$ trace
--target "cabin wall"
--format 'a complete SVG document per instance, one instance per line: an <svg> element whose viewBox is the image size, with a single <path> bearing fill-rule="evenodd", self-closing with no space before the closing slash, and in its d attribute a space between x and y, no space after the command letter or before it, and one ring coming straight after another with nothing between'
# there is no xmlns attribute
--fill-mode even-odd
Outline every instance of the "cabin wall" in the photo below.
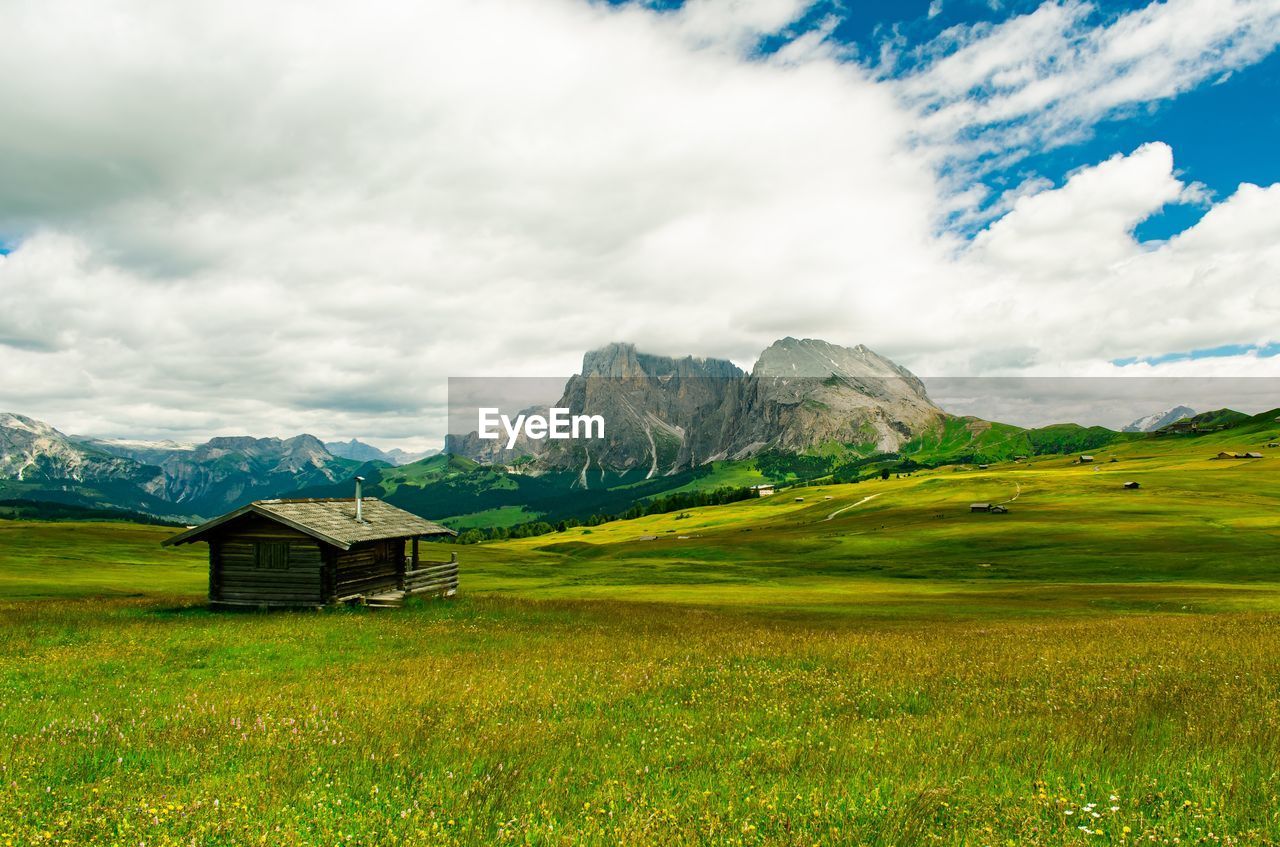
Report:
<svg viewBox="0 0 1280 847"><path fill-rule="evenodd" d="M405 538L357 544L347 551L337 551L334 555L334 594L338 598L396 590L401 586L404 570Z"/></svg>
<svg viewBox="0 0 1280 847"><path fill-rule="evenodd" d="M210 601L234 604L261 604L283 606L317 606L328 600L324 570L325 557L320 543L304 534L270 521L256 520L239 522L210 542Z"/></svg>

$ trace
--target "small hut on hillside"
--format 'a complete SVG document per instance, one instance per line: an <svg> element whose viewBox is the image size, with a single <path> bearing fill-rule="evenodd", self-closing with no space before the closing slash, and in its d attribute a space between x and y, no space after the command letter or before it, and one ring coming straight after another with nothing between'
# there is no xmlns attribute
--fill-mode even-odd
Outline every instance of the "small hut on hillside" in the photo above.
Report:
<svg viewBox="0 0 1280 847"><path fill-rule="evenodd" d="M1087 455L1083 454L1079 456L1078 462L1083 463L1091 463L1095 461L1095 457L1092 455Z"/></svg>
<svg viewBox="0 0 1280 847"><path fill-rule="evenodd" d="M1141 484L1136 481L1128 481L1123 484L1123 489L1135 490L1140 488Z"/></svg>
<svg viewBox="0 0 1280 847"><path fill-rule="evenodd" d="M775 486L769 483L752 486L751 489L756 497L764 497L773 495L775 492Z"/></svg>
<svg viewBox="0 0 1280 847"><path fill-rule="evenodd" d="M206 541L209 545L209 601L216 606L314 607L359 599L373 605L398 605L407 594L455 595L459 570L455 553L448 562L423 563L419 559L419 539L457 534L452 530L375 499L356 497L351 499L260 500L164 540L163 547Z"/></svg>

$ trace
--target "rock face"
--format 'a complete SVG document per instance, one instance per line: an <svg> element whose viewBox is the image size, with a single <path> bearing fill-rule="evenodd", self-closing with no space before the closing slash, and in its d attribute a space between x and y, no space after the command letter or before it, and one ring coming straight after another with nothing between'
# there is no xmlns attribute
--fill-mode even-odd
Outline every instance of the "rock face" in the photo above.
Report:
<svg viewBox="0 0 1280 847"><path fill-rule="evenodd" d="M437 454L441 452L438 448L434 448L421 451L406 451L400 448L394 448L384 451L388 461L397 466L412 463Z"/></svg>
<svg viewBox="0 0 1280 847"><path fill-rule="evenodd" d="M79 482L121 481L147 485L158 477L158 469L128 458L114 455L76 442L46 423L13 413L0 413L0 479L23 481L69 480Z"/></svg>
<svg viewBox="0 0 1280 847"><path fill-rule="evenodd" d="M543 449L539 442L530 439L521 432L516 438L514 445L508 447L508 437L499 430L501 437L497 439L481 439L475 430L464 435L446 434L444 452L451 455L462 456L487 465L501 465L510 466L520 461L537 456ZM548 415L550 406L534 406L519 410L518 415Z"/></svg>
<svg viewBox="0 0 1280 847"><path fill-rule="evenodd" d="M336 482L352 474L351 464L333 456L316 437L305 434L286 439L242 436L214 438L189 450L174 451L158 463L164 477L161 489L152 492L170 502L185 506L200 514L217 514L254 499L282 496L303 487Z"/></svg>
<svg viewBox="0 0 1280 847"><path fill-rule="evenodd" d="M744 387L740 428L728 452L734 459L769 448L786 452L804 452L835 445L870 447L883 452L894 451L917 434L940 423L945 414L931 402L922 382L907 370L862 345L852 348L840 347L821 340L784 338L763 351Z"/></svg>
<svg viewBox="0 0 1280 847"><path fill-rule="evenodd" d="M605 439L547 443L545 459L548 466L578 468L584 480L592 467L616 471L644 468L648 477L703 463L721 451L732 425L737 394L745 373L727 360L664 357L641 353L631 344L613 344L585 354L582 373L570 379L557 406L570 409L573 414L602 415L606 422Z"/></svg>
<svg viewBox="0 0 1280 847"><path fill-rule="evenodd" d="M1198 413L1194 410L1184 405L1179 405L1165 411L1146 416L1138 419L1125 426L1121 431L1125 432L1153 432L1173 423L1193 417Z"/></svg>
<svg viewBox="0 0 1280 847"><path fill-rule="evenodd" d="M288 438L221 437L197 445L117 439L72 439L45 423L20 415L0 412L0 481L10 494L44 499L64 494L99 505L122 507L156 514L211 517L255 499L286 496L303 487L336 483L350 477L358 463L334 457L319 440L309 434Z"/></svg>
<svg viewBox="0 0 1280 847"><path fill-rule="evenodd" d="M86 446L115 456L132 459L143 464L155 465L174 452L194 450L194 445L165 440L145 440L113 438L109 439L88 438L76 436L69 436L73 441Z"/></svg>
<svg viewBox="0 0 1280 847"><path fill-rule="evenodd" d="M481 461L510 463L515 455L535 457L540 470L575 471L585 486L596 473L644 470L646 478L672 473L719 459L742 459L766 450L796 453L828 448L891 452L919 433L940 423L945 416L929 399L922 383L910 372L865 347L843 348L820 340L785 338L765 349L749 375L727 360L649 356L629 344L613 344L585 354L582 372L569 380L557 405L577 414L602 415L606 422L605 439L559 441L522 439L513 451L494 453L493 442L479 442L473 435L451 438L447 450Z"/></svg>
<svg viewBox="0 0 1280 847"><path fill-rule="evenodd" d="M377 461L391 461L383 450L353 438L345 442L325 442L324 446L330 454L336 457L349 459L360 462Z"/></svg>

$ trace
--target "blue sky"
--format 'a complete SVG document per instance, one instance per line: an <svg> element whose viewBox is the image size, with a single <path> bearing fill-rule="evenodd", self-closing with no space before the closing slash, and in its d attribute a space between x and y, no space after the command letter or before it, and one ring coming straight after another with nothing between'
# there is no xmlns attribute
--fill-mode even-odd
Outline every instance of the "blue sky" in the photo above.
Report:
<svg viewBox="0 0 1280 847"><path fill-rule="evenodd" d="M1262 61L1207 81L1173 98L1149 103L1092 127L1085 141L1043 151L1033 151L1015 165L982 176L995 195L1036 176L1060 185L1069 173L1117 154L1127 154L1146 142L1164 141L1174 149L1176 168L1185 181L1206 185L1211 201L1229 196L1241 182L1268 186L1280 178L1280 52L1274 51ZM817 26L826 20L838 20L830 37L857 50L858 61L876 67L885 42L898 45L900 63L886 78L902 77L916 68L912 54L953 28L995 24L1035 11L1043 0L919 0L859 2L819 2L790 30L794 32ZM1204 213L1207 203L1172 204L1139 225L1135 235L1142 241L1165 239L1193 225ZM1127 1L1101 3L1089 21L1103 27L1128 12L1149 6L1148 2ZM761 40L764 54L786 42L783 36ZM677 8L680 3L663 3L660 8ZM971 226L960 231L971 236L975 230Z"/></svg>

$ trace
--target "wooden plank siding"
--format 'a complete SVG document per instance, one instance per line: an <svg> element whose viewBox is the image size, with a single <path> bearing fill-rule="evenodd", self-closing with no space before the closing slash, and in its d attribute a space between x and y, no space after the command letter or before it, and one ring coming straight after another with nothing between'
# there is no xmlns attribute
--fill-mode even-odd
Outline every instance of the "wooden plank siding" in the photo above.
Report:
<svg viewBox="0 0 1280 847"><path fill-rule="evenodd" d="M452 596L457 590L457 554L448 562L420 563L418 538L412 536L387 538L357 542L348 550L262 515L247 514L210 529L204 538L209 544L209 600L212 605L248 607L315 607L362 598L366 599L391 592Z"/></svg>
<svg viewBox="0 0 1280 847"><path fill-rule="evenodd" d="M367 542L355 545L348 551L336 551L334 573L335 595L338 600L358 595L379 593L398 589L402 583L404 571L405 539L390 539L383 541Z"/></svg>

